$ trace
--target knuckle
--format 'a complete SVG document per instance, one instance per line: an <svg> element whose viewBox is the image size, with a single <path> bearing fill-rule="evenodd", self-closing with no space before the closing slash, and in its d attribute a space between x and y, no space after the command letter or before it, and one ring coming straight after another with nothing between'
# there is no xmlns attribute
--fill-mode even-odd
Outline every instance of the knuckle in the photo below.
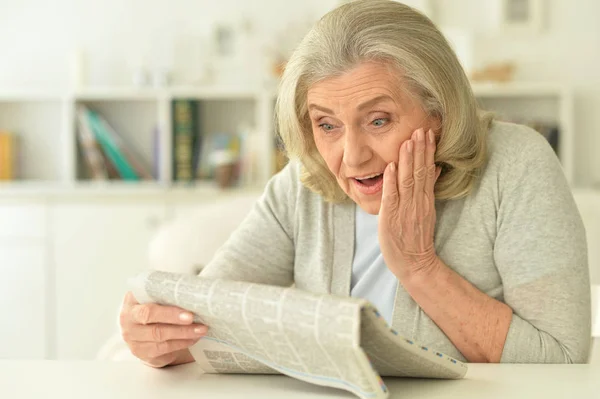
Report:
<svg viewBox="0 0 600 399"><path fill-rule="evenodd" d="M138 321L142 324L147 324L150 322L150 318L151 312L150 306L146 305L141 305L137 307L137 317Z"/></svg>
<svg viewBox="0 0 600 399"><path fill-rule="evenodd" d="M424 167L418 167L414 173L415 177L415 178L421 180L425 178L427 171L428 170Z"/></svg>
<svg viewBox="0 0 600 399"><path fill-rule="evenodd" d="M412 188L414 185L414 180L412 176L408 176L401 180L401 186L404 188Z"/></svg>
<svg viewBox="0 0 600 399"><path fill-rule="evenodd" d="M435 165L430 165L432 166L427 167L427 177L432 179L435 178L436 173L436 169Z"/></svg>
<svg viewBox="0 0 600 399"><path fill-rule="evenodd" d="M159 342L163 340L163 334L164 336L162 329L159 325L153 325L151 328L151 335L153 340L157 342Z"/></svg>

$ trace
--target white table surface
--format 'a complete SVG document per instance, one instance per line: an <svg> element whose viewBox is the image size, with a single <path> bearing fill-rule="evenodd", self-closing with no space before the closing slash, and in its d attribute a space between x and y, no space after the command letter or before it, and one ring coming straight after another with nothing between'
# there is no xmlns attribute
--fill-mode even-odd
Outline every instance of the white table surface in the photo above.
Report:
<svg viewBox="0 0 600 399"><path fill-rule="evenodd" d="M22 361L0 360L0 397L6 399L25 398L60 399L83 398L89 399L110 398L174 399L179 398L210 399L237 398L251 399L340 398L356 398L351 394L341 390L316 386L284 376L214 375L200 375L196 366L192 364L163 369L154 369L137 362L61 361ZM600 365L493 365L475 364L469 366L469 372L464 380L426 380L385 378L391 393L390 398L481 398L485 399L554 398L600 398Z"/></svg>

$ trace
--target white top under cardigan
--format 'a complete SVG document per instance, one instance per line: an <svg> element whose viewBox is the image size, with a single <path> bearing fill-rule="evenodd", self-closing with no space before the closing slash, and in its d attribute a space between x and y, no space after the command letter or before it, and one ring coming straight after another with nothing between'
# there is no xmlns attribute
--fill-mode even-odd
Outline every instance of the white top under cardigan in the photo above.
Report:
<svg viewBox="0 0 600 399"><path fill-rule="evenodd" d="M364 298L370 301L391 326L395 298L398 281L394 274L388 269L380 249L378 235L378 215L371 215L356 205L355 218L355 241L350 293L352 297Z"/></svg>

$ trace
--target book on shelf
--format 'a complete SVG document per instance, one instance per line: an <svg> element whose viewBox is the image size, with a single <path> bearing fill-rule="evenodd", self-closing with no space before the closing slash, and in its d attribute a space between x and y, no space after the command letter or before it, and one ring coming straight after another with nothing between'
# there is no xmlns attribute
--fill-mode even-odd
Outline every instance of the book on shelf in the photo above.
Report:
<svg viewBox="0 0 600 399"><path fill-rule="evenodd" d="M136 153L112 127L102 115L86 106L80 105L77 110L78 124L78 135L80 147L83 156L94 180L123 179L121 180L135 181L145 179L153 179L152 174Z"/></svg>
<svg viewBox="0 0 600 399"><path fill-rule="evenodd" d="M177 182L190 182L196 179L196 166L199 161L202 143L202 138L198 133L198 105L196 100L180 99L172 101L172 113L173 145L172 149L173 175L173 180Z"/></svg>
<svg viewBox="0 0 600 399"><path fill-rule="evenodd" d="M247 149L243 145L243 138L241 134L235 133L213 132L206 134L203 138L203 145L200 160L197 165L197 178L205 180L210 180L215 179L218 167L228 165L233 167L233 179L232 184L239 183L241 172L242 162L242 151Z"/></svg>
<svg viewBox="0 0 600 399"><path fill-rule="evenodd" d="M79 143L79 148L93 180L107 180L109 177L107 162L97 140L96 139L88 120L87 111L83 106L77 109L77 118L78 124L77 135Z"/></svg>
<svg viewBox="0 0 600 399"><path fill-rule="evenodd" d="M17 137L14 133L0 130L0 181L11 181L17 179L17 159L18 155L17 150Z"/></svg>

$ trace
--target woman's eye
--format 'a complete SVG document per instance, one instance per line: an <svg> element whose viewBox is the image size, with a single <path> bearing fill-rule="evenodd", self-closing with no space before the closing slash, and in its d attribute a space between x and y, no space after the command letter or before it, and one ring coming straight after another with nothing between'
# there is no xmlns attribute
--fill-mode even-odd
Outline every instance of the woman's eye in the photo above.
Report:
<svg viewBox="0 0 600 399"><path fill-rule="evenodd" d="M386 124L388 120L387 118L378 118L374 120L373 120L372 124L377 127L380 127Z"/></svg>
<svg viewBox="0 0 600 399"><path fill-rule="evenodd" d="M320 128L326 132L328 132L334 129L334 126L330 124L326 123L323 123L319 125Z"/></svg>

